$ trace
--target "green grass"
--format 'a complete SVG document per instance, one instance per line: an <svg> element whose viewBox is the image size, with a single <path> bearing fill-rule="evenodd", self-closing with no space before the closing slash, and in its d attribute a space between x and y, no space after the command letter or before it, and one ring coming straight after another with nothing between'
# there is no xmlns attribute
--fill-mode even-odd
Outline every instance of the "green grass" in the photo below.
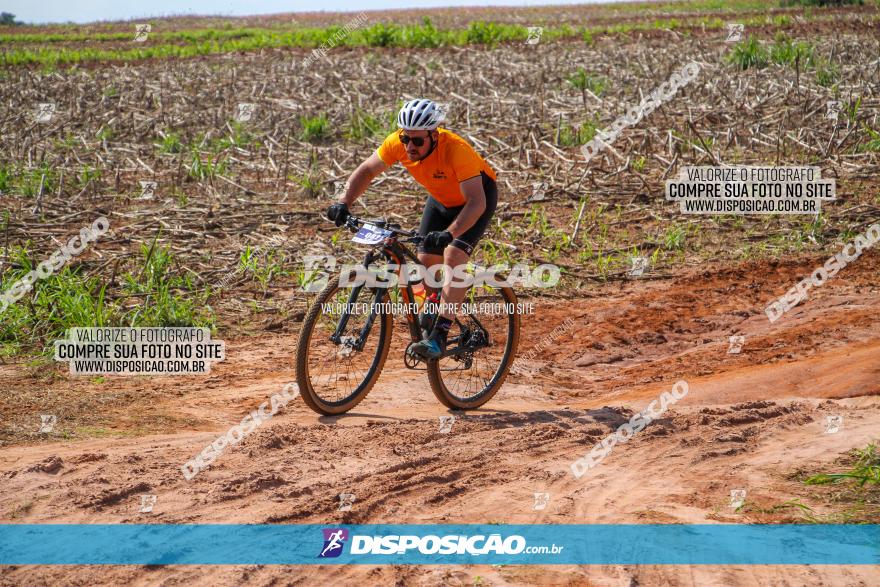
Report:
<svg viewBox="0 0 880 587"><path fill-rule="evenodd" d="M4 164L0 164L0 193L7 193L12 188L14 177L14 172L11 166Z"/></svg>
<svg viewBox="0 0 880 587"><path fill-rule="evenodd" d="M781 65L792 65L799 62L799 67L803 69L814 65L813 59L814 47L812 44L805 42L795 42L782 33L777 35L775 43L770 48L769 54L771 62Z"/></svg>
<svg viewBox="0 0 880 587"><path fill-rule="evenodd" d="M96 138L101 141L106 141L112 138L114 134L112 127L106 126L102 126L99 130L95 135Z"/></svg>
<svg viewBox="0 0 880 587"><path fill-rule="evenodd" d="M238 271L250 273L261 286L264 292L273 278L290 276L292 272L285 268L287 259L283 252L273 249L266 251L259 248L251 248L248 244L240 255Z"/></svg>
<svg viewBox="0 0 880 587"><path fill-rule="evenodd" d="M219 152L211 158L210 154L203 156L203 153L195 146L190 149L190 164L187 170L188 177L198 181L203 181L207 180L212 181L219 175L225 175L228 171L228 165L226 160Z"/></svg>
<svg viewBox="0 0 880 587"><path fill-rule="evenodd" d="M761 45L753 36L748 39L736 44L726 58L728 62L737 65L740 69L745 70L751 68L762 68L767 66L770 61L770 55L766 48Z"/></svg>
<svg viewBox="0 0 880 587"><path fill-rule="evenodd" d="M299 185L303 188L304 195L311 197L316 197L321 194L324 182L320 164L316 153L312 153L307 171L303 175L288 176L288 179Z"/></svg>
<svg viewBox="0 0 880 587"><path fill-rule="evenodd" d="M583 93L588 90L597 96L601 96L605 89L607 84L607 80L600 76L596 76L589 73L582 67L579 67L578 70L567 78L568 83ZM586 101L584 97L584 104L586 107Z"/></svg>
<svg viewBox="0 0 880 587"><path fill-rule="evenodd" d="M839 72L837 67L835 64L826 62L821 62L816 68L815 78L817 83L821 86L830 88L836 84L839 80Z"/></svg>
<svg viewBox="0 0 880 587"><path fill-rule="evenodd" d="M820 6L818 7L826 6L849 5L862 5L864 4L863 0L780 0L780 7L805 6Z"/></svg>
<svg viewBox="0 0 880 587"><path fill-rule="evenodd" d="M484 239L481 243L482 245L478 257L480 263L486 266L501 264L505 264L511 267L516 262L511 249L505 246L497 244Z"/></svg>
<svg viewBox="0 0 880 587"><path fill-rule="evenodd" d="M662 238L663 246L668 250L680 250L684 248L685 241L687 232L687 228L682 226L672 226L667 229Z"/></svg>
<svg viewBox="0 0 880 587"><path fill-rule="evenodd" d="M35 167L15 167L9 164L0 164L0 192L23 196L27 198L35 198L39 193L41 183L44 194L56 191L58 186L59 177L54 167L45 162Z"/></svg>
<svg viewBox="0 0 880 587"><path fill-rule="evenodd" d="M154 30L145 43L130 43L135 32L101 32L86 34L73 27L60 27L72 32L0 35L0 43L7 48L0 55L0 65L21 65L36 64L49 68L92 61L129 61L159 58L182 58L265 49L298 47L305 48L344 46L427 48L446 46L484 45L491 46L507 42L524 42L527 37L527 26L473 20L467 28L437 29L426 17L421 24L405 25L390 23L377 23L354 30L340 38L341 26L301 27L231 28L228 22L226 28L171 31L166 32ZM691 28L722 29L725 23L721 18L695 14L688 18L657 19L594 27L564 25L544 28L541 43L562 39L580 40L588 44L598 35L611 35L660 29L680 30ZM729 11L734 6L765 8L761 2L734 2L728 7L721 2L670 3L684 13L694 13L700 10ZM767 25L786 26L791 22L787 15L762 15L741 20L747 26ZM116 43L115 47L100 48L101 42ZM87 47L75 47L75 43L89 42ZM14 47L23 43L40 47ZM657 6L652 6L652 11L663 10ZM621 7L612 7L613 11L622 11Z"/></svg>
<svg viewBox="0 0 880 587"><path fill-rule="evenodd" d="M0 315L0 346L5 357L33 351L51 352L51 341L64 337L65 331L72 327L126 326L131 327L162 326L214 326L214 315L207 303L207 291L199 291L193 284L191 278L173 270L174 258L169 249L143 245L142 250L143 261L131 272L123 275L123 288L113 300L108 296L107 285L97 276L87 276L75 259L48 278L35 281L31 290ZM49 256L36 257L25 247L10 248L10 267L0 277L0 290L5 291ZM101 246L98 240L94 246Z"/></svg>
<svg viewBox="0 0 880 587"><path fill-rule="evenodd" d="M792 66L796 64L803 70L814 69L816 83L821 86L830 88L838 83L840 76L838 66L814 54L814 46L810 43L793 41L784 34L779 33L773 45L768 48L752 37L735 45L725 60L743 70L754 68L758 69L766 67L771 63L786 66Z"/></svg>
<svg viewBox="0 0 880 587"><path fill-rule="evenodd" d="M5 347L13 346L18 349L63 337L66 329L71 327L106 326L109 311L104 302L104 288L98 279L86 277L68 265L49 277L35 282L31 290L7 308L0 321L0 343ZM17 248L10 256L14 266L3 274L2 291L6 290L32 270L44 259L34 261L26 248Z"/></svg>
<svg viewBox="0 0 880 587"><path fill-rule="evenodd" d="M861 107L862 101L860 96L855 99L855 100L844 105L844 110L850 123L851 124L855 124L858 117L858 114Z"/></svg>
<svg viewBox="0 0 880 587"><path fill-rule="evenodd" d="M379 116L372 115L360 108L355 108L351 114L348 127L345 132L345 137L356 140L383 138L392 132L396 127L396 122L397 110L388 111Z"/></svg>
<svg viewBox="0 0 880 587"><path fill-rule="evenodd" d="M77 174L77 181L79 189L83 189L94 181L100 180L102 176L102 170L99 168L94 168L86 164Z"/></svg>
<svg viewBox="0 0 880 587"><path fill-rule="evenodd" d="M159 142L154 144L160 153L169 154L176 154L184 151L184 146L178 134L173 132L164 134Z"/></svg>
<svg viewBox="0 0 880 587"><path fill-rule="evenodd" d="M863 449L854 449L853 454L855 462L851 470L841 473L824 473L812 476L805 480L806 484L815 485L836 483L844 481L851 481L861 488L867 484L880 485L880 455L877 444L871 442Z"/></svg>
<svg viewBox="0 0 880 587"><path fill-rule="evenodd" d="M315 142L325 138L330 132L329 121L325 113L315 117L299 117L300 123L303 129L300 135L300 139L310 142Z"/></svg>
<svg viewBox="0 0 880 587"><path fill-rule="evenodd" d="M130 296L136 296L140 298L138 305L125 309L120 308L118 319L124 326L179 327L202 326L213 326L214 320L212 312L207 304L208 290L199 291L193 284L191 275L171 270L174 263L174 256L169 248L157 246L155 240L151 246L142 243L141 252L143 257L142 268L136 273L127 273L124 277L124 291Z"/></svg>
<svg viewBox="0 0 880 587"><path fill-rule="evenodd" d="M310 172L302 175L291 177L293 181L303 188L305 195L312 197L316 197L321 193L323 182L320 176L310 171Z"/></svg>
<svg viewBox="0 0 880 587"><path fill-rule="evenodd" d="M212 151L217 152L233 147L245 149L251 147L259 147L260 143L247 129L246 124L239 121L232 121L228 124L233 131L211 145Z"/></svg>
<svg viewBox="0 0 880 587"><path fill-rule="evenodd" d="M866 131L871 139L861 146L861 150L864 152L876 152L880 151L880 133L864 125L865 132Z"/></svg>
<svg viewBox="0 0 880 587"><path fill-rule="evenodd" d="M766 0L762 1L750 0L687 0L681 1L652 4L650 10L660 12L693 12L712 11L735 12L761 10L766 10L769 4ZM608 7L617 12L639 12L645 10L645 6L641 4L626 4L622 3Z"/></svg>
<svg viewBox="0 0 880 587"><path fill-rule="evenodd" d="M472 22L467 29L438 30L428 20L419 25L403 25L379 23L353 31L340 40L330 41L342 27L300 28L288 30L256 29L180 31L164 33L151 33L147 42L131 48L102 48L90 46L85 48L53 47L52 42L130 41L133 33L0 35L0 43L7 45L18 42L44 45L38 48L13 48L0 54L0 65L42 64L47 65L72 64L88 61L126 61L155 58L183 58L201 55L291 47L315 48L321 45L424 48L455 45L482 44L492 45L507 41L524 41L527 36L527 27L478 21ZM583 34L584 28L561 27L544 33L550 39Z"/></svg>
<svg viewBox="0 0 880 587"><path fill-rule="evenodd" d="M593 139L596 134L598 128L595 120L588 120L576 127L567 122L560 125L557 143L560 146L570 147L571 146L583 145Z"/></svg>
<svg viewBox="0 0 880 587"><path fill-rule="evenodd" d="M53 144L56 148L61 149L72 149L76 148L80 144L76 136L71 133L65 133L65 136L62 138L53 138Z"/></svg>
<svg viewBox="0 0 880 587"><path fill-rule="evenodd" d="M742 511L770 514L791 511L798 516L797 523L828 524L854 524L875 523L880 513L880 453L876 442L872 442L862 449L853 449L846 460L850 469L840 473L823 473L803 478L803 473L796 471L790 475L790 479L802 479L804 484L814 486L828 486L829 490L816 495L828 503L824 510L829 510L828 506L836 506L825 513L818 513L811 507L795 499L767 508L758 507L751 504Z"/></svg>

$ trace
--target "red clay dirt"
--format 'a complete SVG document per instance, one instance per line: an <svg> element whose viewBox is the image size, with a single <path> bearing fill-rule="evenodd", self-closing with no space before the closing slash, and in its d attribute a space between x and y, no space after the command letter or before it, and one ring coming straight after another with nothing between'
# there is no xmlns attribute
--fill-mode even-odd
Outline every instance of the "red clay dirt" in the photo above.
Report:
<svg viewBox="0 0 880 587"><path fill-rule="evenodd" d="M877 283L880 254L870 250L773 324L762 309L824 260L818 257L788 263L755 261L732 267L693 269L679 276L588 286L582 300L532 299L536 314L524 320L520 354L528 352L571 316L577 326L536 354L482 410L460 414L448 435L438 432L438 417L448 413L432 396L424 373L403 368L404 326L400 321L386 367L375 389L353 412L341 417L318 417L298 399L188 482L179 467L295 377L292 367L298 324L288 332L226 341L227 359L205 377L111 378L112 386L136 393L148 389L159 392L157 409L197 423L173 434L14 446L0 452L0 519L4 523L712 523L802 521L790 512L768 513L772 507L797 497L821 516L833 512L802 484L803 475L834 470L837 457L878 438L880 415L880 287ZM82 584L309 585L343 584L642 585L876 585L876 568L865 566L547 566L362 566L306 568L255 565L251 566L154 566L78 567L1 567L0 585ZM573 478L569 464L680 379L689 382L689 395L580 479ZM729 505L731 489L746 489L748 507L738 512ZM843 415L843 428L836 434L824 433L828 415ZM144 493L158 496L152 514L137 513ZM351 511L337 511L340 492L357 495ZM728 337L744 335L742 353L728 354ZM533 511L535 491L551 494L545 510ZM0 377L12 379L11 367L4 367Z"/></svg>

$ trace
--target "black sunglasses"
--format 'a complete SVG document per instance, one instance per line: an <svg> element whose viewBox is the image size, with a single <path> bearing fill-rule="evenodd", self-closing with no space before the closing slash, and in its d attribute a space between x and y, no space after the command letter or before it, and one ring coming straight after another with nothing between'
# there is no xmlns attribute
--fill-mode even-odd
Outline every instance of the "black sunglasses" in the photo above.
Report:
<svg viewBox="0 0 880 587"><path fill-rule="evenodd" d="M425 141L428 137L410 137L406 135L401 133L400 138L403 145L407 145L411 142L417 147L421 147L424 145Z"/></svg>

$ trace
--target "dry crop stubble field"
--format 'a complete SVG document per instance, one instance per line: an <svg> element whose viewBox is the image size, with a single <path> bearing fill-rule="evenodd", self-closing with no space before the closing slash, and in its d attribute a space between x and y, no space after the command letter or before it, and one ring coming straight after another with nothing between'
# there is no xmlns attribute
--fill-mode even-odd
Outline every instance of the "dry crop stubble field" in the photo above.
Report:
<svg viewBox="0 0 880 587"><path fill-rule="evenodd" d="M347 23L355 14L299 14L243 19L155 19L147 42L132 43L134 23L0 28L0 184L3 291L99 215L109 219L110 230L0 316L0 519L5 523L827 523L880 521L877 485L805 485L812 474L852 470L855 449L870 450L880 424L880 296L878 251L869 250L779 320L770 323L763 309L880 217L880 14L875 3L854 7L761 9L758 3L734 3L727 9L698 4L368 12L365 26L307 66L317 36L271 37ZM530 353L491 402L478 411L458 414L451 434L438 433L438 417L449 413L434 399L423 372L404 369L405 323L398 319L390 357L375 389L351 414L319 418L298 399L189 482L179 466L295 377L292 354L311 295L301 291L304 252L334 254L343 262L357 262L364 252L322 217L342 182L391 129L400 102L419 95L448 104L447 127L469 140L499 173L500 206L477 258L483 262L555 263L564 270L559 287L519 292L536 310L524 318L520 354ZM1 567L2 584L316 583L690 585L869 584L877 569L857 566L507 566L169 567ZM76 377L51 358L51 343L73 325L210 326L228 356L205 376ZM817 216L686 216L664 198L664 183L686 165L815 165L837 182L837 198ZM581 480L574 479L568 466L679 379L689 381L690 394ZM587 163L579 147L690 61L700 66L699 76ZM425 193L399 168L379 178L353 210L366 217L389 215L407 228L418 224ZM191 55L128 55L164 45L194 48ZM742 42L726 42L726 22L746 24ZM632 256L651 260L643 276L630 276ZM56 104L50 122L36 122L38 104ZM545 26L540 42L527 45L525 26ZM256 105L250 121L235 120L241 102ZM138 513L143 494L158 496L152 513ZM338 494L357 495L351 511L338 511ZM40 433L41 413L58 417L52 432ZM733 489L748 490L743 507L728 505ZM841 432L826 434L828 416L843 416ZM546 509L533 510L534 492L550 493ZM826 117L830 99L842 103L837 121ZM741 353L728 353L732 335L745 337ZM413 47L406 26L430 40ZM573 317L575 326L556 337L552 332Z"/></svg>

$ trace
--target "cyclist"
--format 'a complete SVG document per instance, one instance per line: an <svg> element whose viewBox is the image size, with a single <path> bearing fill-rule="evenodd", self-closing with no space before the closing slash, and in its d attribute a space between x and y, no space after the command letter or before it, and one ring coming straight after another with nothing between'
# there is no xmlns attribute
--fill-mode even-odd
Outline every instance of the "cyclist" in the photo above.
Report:
<svg viewBox="0 0 880 587"><path fill-rule="evenodd" d="M451 268L467 263L476 245L488 226L497 205L496 174L482 157L462 138L447 130L437 128L444 115L432 100L416 99L405 103L397 115L398 131L391 133L371 156L361 163L348 179L345 194L327 210L327 216L339 226L343 225L350 214L349 208L364 192L375 177L398 161L429 192L418 231L424 238L418 250L418 261L426 268L441 264ZM424 358L437 358L445 351L447 335L455 315L454 308L464 300L465 290L451 280L443 287L441 299L444 303L429 336L411 347L412 352Z"/></svg>

